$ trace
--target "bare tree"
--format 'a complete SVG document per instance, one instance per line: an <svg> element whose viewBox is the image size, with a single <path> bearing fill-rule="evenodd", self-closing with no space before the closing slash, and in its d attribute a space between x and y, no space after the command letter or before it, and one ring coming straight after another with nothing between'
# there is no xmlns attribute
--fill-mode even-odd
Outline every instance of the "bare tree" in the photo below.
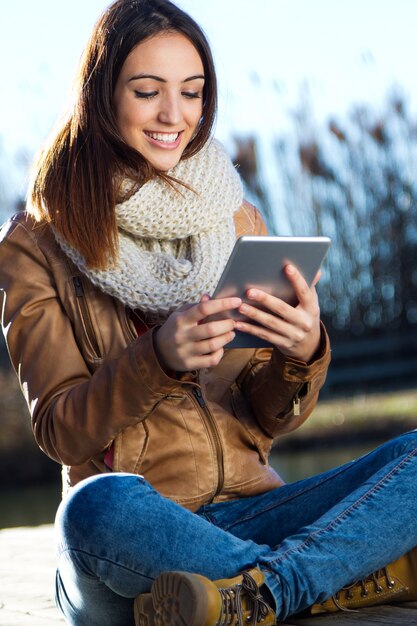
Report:
<svg viewBox="0 0 417 626"><path fill-rule="evenodd" d="M314 121L311 105L304 100L294 115L294 134L276 140L274 146L276 177L280 182L282 202L278 210L284 212L292 234L322 234L330 236L333 241L320 285L322 311L335 334L359 336L417 328L417 187L415 172L417 158L417 124L408 110L405 97L395 89L387 99L382 113L378 114L370 106L357 106L342 120L330 119L325 127L319 127ZM265 184L258 159L252 162L250 170L245 167L240 171L261 205L265 202L266 214L271 214L271 194ZM273 214L271 221L279 222L283 218ZM251 147L252 154L256 156L256 145Z"/></svg>

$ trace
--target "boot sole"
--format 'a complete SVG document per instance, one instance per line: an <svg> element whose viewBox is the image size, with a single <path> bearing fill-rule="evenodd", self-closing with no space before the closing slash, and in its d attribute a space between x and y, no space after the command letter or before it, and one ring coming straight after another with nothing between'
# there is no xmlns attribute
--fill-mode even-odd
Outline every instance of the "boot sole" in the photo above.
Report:
<svg viewBox="0 0 417 626"><path fill-rule="evenodd" d="M217 622L218 614L212 617L208 613L208 602L207 591L204 585L197 576L181 572L167 572L160 575L153 584L151 592L154 610L154 623L148 622L155 626L214 626Z"/></svg>
<svg viewBox="0 0 417 626"><path fill-rule="evenodd" d="M145 593L147 594L142 594L135 599L134 604L134 610L135 626L155 626L155 620L154 622L155 612L151 593Z"/></svg>

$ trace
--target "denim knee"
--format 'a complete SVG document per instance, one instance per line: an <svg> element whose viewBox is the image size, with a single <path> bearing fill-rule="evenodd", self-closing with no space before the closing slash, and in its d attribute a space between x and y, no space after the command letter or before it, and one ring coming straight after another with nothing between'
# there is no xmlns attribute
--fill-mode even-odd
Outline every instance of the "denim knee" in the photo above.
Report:
<svg viewBox="0 0 417 626"><path fill-rule="evenodd" d="M400 456L405 455L411 453L417 449L417 429L416 429L400 435L386 442L383 446L385 449L392 450L392 454L393 458L397 458Z"/></svg>
<svg viewBox="0 0 417 626"><path fill-rule="evenodd" d="M59 506L55 522L58 544L62 549L69 548L84 549L87 538L93 536L97 539L99 536L105 543L107 534L114 532L111 521L115 519L115 514L119 513L123 503L127 503L133 492L136 498L142 490L153 490L140 475L114 473L94 476L86 479L77 484Z"/></svg>

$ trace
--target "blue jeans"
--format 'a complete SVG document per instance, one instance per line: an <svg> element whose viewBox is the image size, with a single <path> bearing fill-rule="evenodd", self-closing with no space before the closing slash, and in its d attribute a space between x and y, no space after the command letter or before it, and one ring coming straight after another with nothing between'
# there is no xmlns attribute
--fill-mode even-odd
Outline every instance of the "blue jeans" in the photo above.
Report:
<svg viewBox="0 0 417 626"><path fill-rule="evenodd" d="M283 619L329 597L346 584L362 578L397 558L417 545L417 430L390 441L359 459L322 474L281 487L257 496L226 502L204 505L195 514L159 495L142 477L129 474L108 474L90 478L79 484L58 509L56 525L59 560L57 574L57 602L69 623L78 626L133 626L133 597L149 591L154 579L163 571L178 570L201 573L213 580L233 576L252 565L258 565L266 575L266 582L275 600L278 619Z"/></svg>

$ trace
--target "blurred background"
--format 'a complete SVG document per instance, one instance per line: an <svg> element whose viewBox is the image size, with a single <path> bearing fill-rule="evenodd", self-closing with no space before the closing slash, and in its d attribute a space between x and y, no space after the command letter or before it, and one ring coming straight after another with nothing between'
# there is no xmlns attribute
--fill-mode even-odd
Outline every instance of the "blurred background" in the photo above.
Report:
<svg viewBox="0 0 417 626"><path fill-rule="evenodd" d="M219 76L220 102L216 136L224 142L244 181L247 197L263 211L271 233L282 235L327 235L333 239L319 286L322 315L333 343L332 364L319 406L303 429L278 441L271 460L289 481L349 460L394 435L414 427L417 413L417 192L417 86L415 77L417 2L409 0L177 0L203 27L212 45ZM24 205L29 167L36 151L69 104L72 76L93 24L108 2L101 0L16 0L12 3L0 0L0 56L2 95L0 102L0 221ZM51 522L60 496L59 467L43 455L34 444L28 416L1 337L0 350L0 499L0 527Z"/></svg>

